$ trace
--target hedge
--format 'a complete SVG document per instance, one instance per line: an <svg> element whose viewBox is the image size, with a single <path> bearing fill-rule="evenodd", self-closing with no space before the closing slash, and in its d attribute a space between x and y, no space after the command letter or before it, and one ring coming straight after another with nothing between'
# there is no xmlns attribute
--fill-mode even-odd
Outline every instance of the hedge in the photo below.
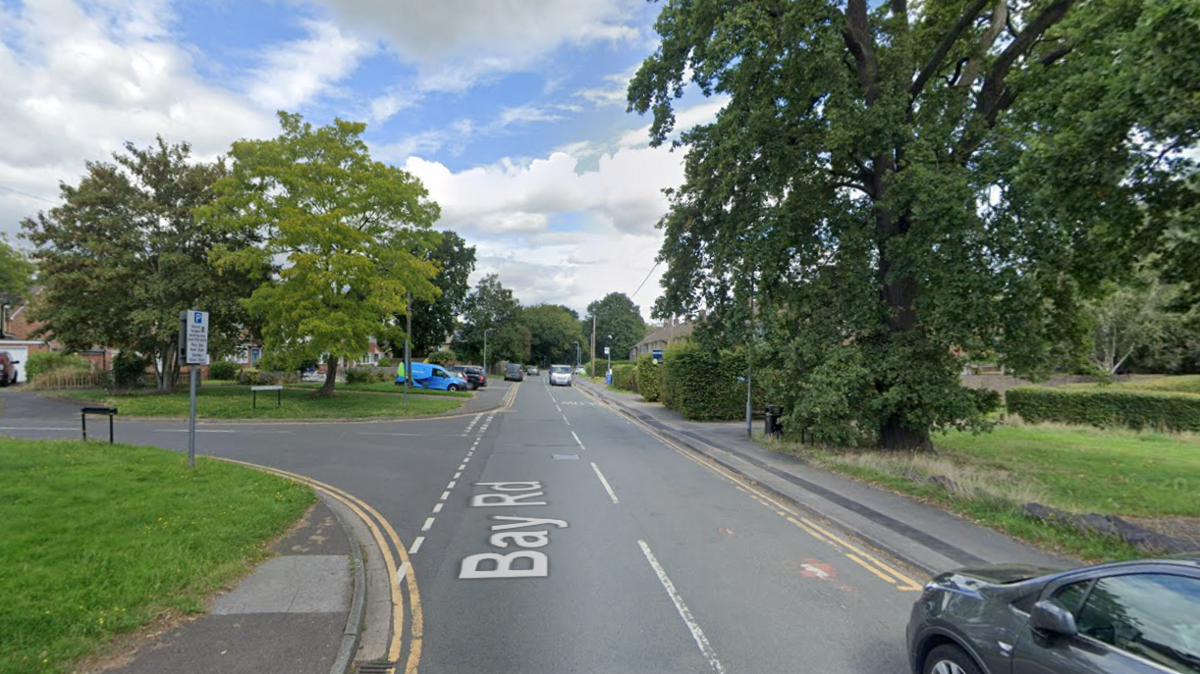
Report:
<svg viewBox="0 0 1200 674"><path fill-rule="evenodd" d="M612 385L617 388L624 390L636 392L637 390L635 365L627 364L614 365L612 369L613 374L612 381Z"/></svg>
<svg viewBox="0 0 1200 674"><path fill-rule="evenodd" d="M660 399L662 365L654 364L652 356L648 354L642 354L637 361L637 390L647 402L656 402Z"/></svg>
<svg viewBox="0 0 1200 674"><path fill-rule="evenodd" d="M208 373L209 378L215 380L231 380L235 379L240 368L238 364L228 361L218 361L211 364Z"/></svg>
<svg viewBox="0 0 1200 674"><path fill-rule="evenodd" d="M299 383L300 379L298 372L268 372L259 370L255 368L243 368L238 373L236 379L239 384L246 385L269 385Z"/></svg>
<svg viewBox="0 0 1200 674"><path fill-rule="evenodd" d="M738 381L745 373L745 358L730 352L705 351L693 342L667 349L662 366L660 400L667 407L681 413L685 418L693 420L738 420L745 416L745 384Z"/></svg>
<svg viewBox="0 0 1200 674"><path fill-rule="evenodd" d="M36 375L60 371L81 372L89 372L92 368L91 362L76 355L53 351L35 352L28 355L26 359L25 368L26 374L31 377Z"/></svg>
<svg viewBox="0 0 1200 674"><path fill-rule="evenodd" d="M1150 428L1174 431L1200 431L1200 396L1193 395L1121 390L1082 390L1035 388L1014 388L1006 393L1006 406L1008 411L1031 423L1054 422L1102 427L1125 426L1137 429Z"/></svg>
<svg viewBox="0 0 1200 674"><path fill-rule="evenodd" d="M365 384L394 381L396 377L396 372L379 367L361 366L359 367L349 368L344 371L347 384Z"/></svg>

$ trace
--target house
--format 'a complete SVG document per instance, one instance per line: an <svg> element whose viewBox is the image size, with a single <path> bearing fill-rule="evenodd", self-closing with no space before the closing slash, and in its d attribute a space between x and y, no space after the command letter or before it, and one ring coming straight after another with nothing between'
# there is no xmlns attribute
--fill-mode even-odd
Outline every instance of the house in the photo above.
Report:
<svg viewBox="0 0 1200 674"><path fill-rule="evenodd" d="M41 324L30 320L28 311L29 299L23 299L13 302L0 305L0 351L7 351L18 364L15 368L17 372L17 382L26 381L25 367L30 353L59 350L61 346L52 340L33 336ZM36 289L30 294L38 294Z"/></svg>
<svg viewBox="0 0 1200 674"><path fill-rule="evenodd" d="M675 343L689 337L693 333L694 323L688 322L671 320L667 325L651 333L633 347L629 353L629 360L636 360L641 354L650 354L655 350L663 350Z"/></svg>

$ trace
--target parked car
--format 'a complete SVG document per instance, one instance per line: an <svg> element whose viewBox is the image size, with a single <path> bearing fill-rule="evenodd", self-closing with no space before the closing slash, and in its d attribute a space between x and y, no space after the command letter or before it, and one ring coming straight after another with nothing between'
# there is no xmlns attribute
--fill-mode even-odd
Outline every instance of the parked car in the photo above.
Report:
<svg viewBox="0 0 1200 674"><path fill-rule="evenodd" d="M13 359L10 353L6 351L0 351L0 386L7 386L17 382L17 371L15 366L21 362Z"/></svg>
<svg viewBox="0 0 1200 674"><path fill-rule="evenodd" d="M575 368L574 373L576 375L586 375L586 367L581 365Z"/></svg>
<svg viewBox="0 0 1200 674"><path fill-rule="evenodd" d="M447 369L466 381L470 389L474 390L480 387L486 386L486 375L481 367L466 365L453 365Z"/></svg>
<svg viewBox="0 0 1200 674"><path fill-rule="evenodd" d="M523 381L524 377L524 371L521 365L516 363L510 363L506 365L504 377L505 381Z"/></svg>
<svg viewBox="0 0 1200 674"><path fill-rule="evenodd" d="M539 368L535 365L528 365L525 370L527 375L534 376L540 376Z"/></svg>
<svg viewBox="0 0 1200 674"><path fill-rule="evenodd" d="M943 573L928 583L913 608L906 634L911 670L920 674L1079 674L1088 673L1155 674L1200 672L1200 552L1180 556L1119 562L1055 572L1022 565L1001 565Z"/></svg>
<svg viewBox="0 0 1200 674"><path fill-rule="evenodd" d="M441 366L427 363L412 363L412 387L417 388L422 388L453 391L468 390L469 386L466 380L452 374ZM404 368L403 364L397 368L397 376L395 381L396 385L403 385L405 381Z"/></svg>
<svg viewBox="0 0 1200 674"><path fill-rule="evenodd" d="M550 365L549 384L552 386L560 385L567 386L572 386L572 379L570 366L566 365Z"/></svg>

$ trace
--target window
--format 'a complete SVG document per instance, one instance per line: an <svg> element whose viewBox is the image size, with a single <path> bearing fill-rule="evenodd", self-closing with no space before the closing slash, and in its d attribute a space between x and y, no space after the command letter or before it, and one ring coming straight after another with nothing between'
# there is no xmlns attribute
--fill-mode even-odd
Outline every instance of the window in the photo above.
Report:
<svg viewBox="0 0 1200 674"><path fill-rule="evenodd" d="M1078 614L1077 621L1080 633L1183 674L1200 674L1200 580L1163 574L1139 574L1106 578L1097 581Z"/></svg>
<svg viewBox="0 0 1200 674"><path fill-rule="evenodd" d="M1091 583L1091 580L1068 585L1058 590L1053 596L1052 601L1073 614L1079 615L1079 610L1084 598Z"/></svg>

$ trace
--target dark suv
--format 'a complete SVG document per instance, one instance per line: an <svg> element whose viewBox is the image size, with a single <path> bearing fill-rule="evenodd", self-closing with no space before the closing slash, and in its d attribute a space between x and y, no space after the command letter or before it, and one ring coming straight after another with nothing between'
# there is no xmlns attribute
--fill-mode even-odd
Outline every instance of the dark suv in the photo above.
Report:
<svg viewBox="0 0 1200 674"><path fill-rule="evenodd" d="M487 386L486 376L482 367L467 365L457 365L447 368L462 378L467 381L471 390Z"/></svg>
<svg viewBox="0 0 1200 674"><path fill-rule="evenodd" d="M525 376L524 370L521 364L515 363L510 363L506 365L504 377L505 381L523 381Z"/></svg>

